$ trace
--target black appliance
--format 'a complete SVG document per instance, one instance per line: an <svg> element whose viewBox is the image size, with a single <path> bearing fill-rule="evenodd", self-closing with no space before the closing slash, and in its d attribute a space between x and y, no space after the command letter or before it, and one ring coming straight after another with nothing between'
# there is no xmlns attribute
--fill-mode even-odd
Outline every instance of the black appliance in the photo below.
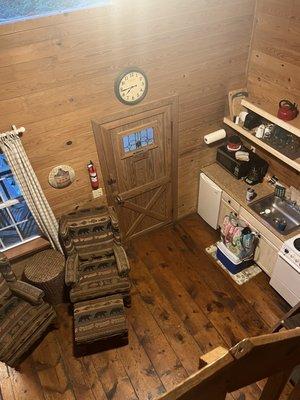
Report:
<svg viewBox="0 0 300 400"><path fill-rule="evenodd" d="M218 164L224 168L236 178L238 179L243 178L248 176L255 169L255 183L253 179L253 184L261 182L266 173L268 169L268 163L256 154L246 147L243 146L241 150L249 152L249 161L242 161L235 158L235 151L228 151L226 145L221 145L217 150L217 155L216 159Z"/></svg>
<svg viewBox="0 0 300 400"><path fill-rule="evenodd" d="M253 112L249 112L246 117L244 123L243 127L249 130L251 130L257 127L262 124L263 120L263 117Z"/></svg>

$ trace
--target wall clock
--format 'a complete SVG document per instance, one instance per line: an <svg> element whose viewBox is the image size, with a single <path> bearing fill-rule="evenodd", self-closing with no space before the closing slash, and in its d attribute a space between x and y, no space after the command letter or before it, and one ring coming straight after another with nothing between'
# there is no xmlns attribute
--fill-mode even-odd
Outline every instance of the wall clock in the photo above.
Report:
<svg viewBox="0 0 300 400"><path fill-rule="evenodd" d="M118 76L115 82L115 93L118 99L123 103L129 105L134 105L142 101L146 95L148 90L148 83L147 78L145 74L141 69L134 67L125 70Z"/></svg>

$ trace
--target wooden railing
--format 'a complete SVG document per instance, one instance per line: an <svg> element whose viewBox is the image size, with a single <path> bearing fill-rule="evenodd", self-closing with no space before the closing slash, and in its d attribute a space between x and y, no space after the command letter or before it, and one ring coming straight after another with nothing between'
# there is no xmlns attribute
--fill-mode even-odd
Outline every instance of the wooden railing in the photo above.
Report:
<svg viewBox="0 0 300 400"><path fill-rule="evenodd" d="M227 394L261 380L267 378L266 383L259 399L262 400L278 400L294 368L300 364L300 328L245 339L229 350L219 347L200 358L200 370L189 377L175 388L163 395L158 400L224 400ZM300 400L300 385L298 382L290 395L289 400Z"/></svg>

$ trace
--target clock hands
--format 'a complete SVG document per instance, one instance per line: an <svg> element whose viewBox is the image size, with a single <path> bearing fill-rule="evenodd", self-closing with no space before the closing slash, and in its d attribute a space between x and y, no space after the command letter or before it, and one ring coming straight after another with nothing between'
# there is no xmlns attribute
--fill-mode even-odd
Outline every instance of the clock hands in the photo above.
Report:
<svg viewBox="0 0 300 400"><path fill-rule="evenodd" d="M126 95L127 94L129 94L129 92L130 92L132 88L137 87L137 84L130 86L129 88L121 89L122 92L127 91Z"/></svg>

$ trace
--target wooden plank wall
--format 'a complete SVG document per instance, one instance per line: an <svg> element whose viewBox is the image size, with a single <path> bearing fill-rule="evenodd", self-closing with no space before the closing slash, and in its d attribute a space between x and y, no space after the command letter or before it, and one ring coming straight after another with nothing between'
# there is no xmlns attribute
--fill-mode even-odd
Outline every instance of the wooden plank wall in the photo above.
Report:
<svg viewBox="0 0 300 400"><path fill-rule="evenodd" d="M300 104L300 0L257 0L252 42L248 70L248 89L252 97L256 98L261 102L271 109L276 109L279 101L284 98ZM285 183L300 187L300 174L273 158L269 158L270 165L274 173Z"/></svg>
<svg viewBox="0 0 300 400"><path fill-rule="evenodd" d="M197 198L197 177L200 166L215 159L214 150L203 145L203 135L219 128L224 112L228 90L244 85L246 81L246 70L254 12L255 0L142 0L113 0L111 5L103 7L9 24L0 26L0 130L7 130L11 124L25 126L27 130L23 137L23 143L51 206L57 215L93 201L85 165L91 158L99 166L90 121L93 117L105 115L122 110L126 107L117 101L113 92L114 79L123 68L132 65L138 66L146 71L150 84L148 96L144 101L156 100L169 95L178 94L180 103L179 162L179 214L183 215L195 210ZM59 190L49 187L47 179L51 168L59 164L68 164L76 170L76 181L68 188Z"/></svg>
<svg viewBox="0 0 300 400"><path fill-rule="evenodd" d="M251 94L267 103L272 103L276 104L283 98L287 98L300 104L300 4L299 0L257 0L255 19L248 72L248 88Z"/></svg>

